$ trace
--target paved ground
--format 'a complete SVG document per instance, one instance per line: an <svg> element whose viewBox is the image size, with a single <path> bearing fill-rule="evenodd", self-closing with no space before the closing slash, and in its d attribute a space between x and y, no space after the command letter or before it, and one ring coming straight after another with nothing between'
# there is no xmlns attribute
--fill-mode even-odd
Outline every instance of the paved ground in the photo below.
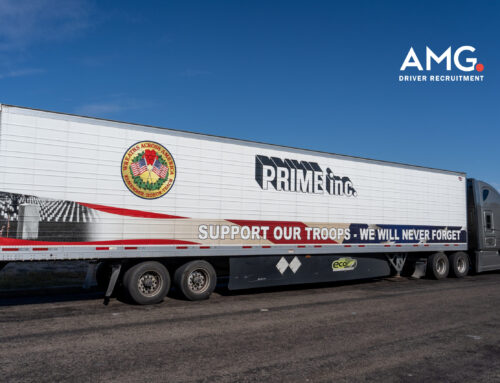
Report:
<svg viewBox="0 0 500 383"><path fill-rule="evenodd" d="M361 381L400 382L500 382L500 272L457 280L384 280L344 285L315 286L305 289L288 288L231 294L223 291L205 302L189 302L169 298L159 305L146 307L132 306L113 300L106 308L96 293L84 294L76 292L66 295L54 292L47 296L9 294L0 296L0 378L4 382L25 381L47 382L66 381L119 381L180 382L203 381L228 382L356 382Z"/></svg>

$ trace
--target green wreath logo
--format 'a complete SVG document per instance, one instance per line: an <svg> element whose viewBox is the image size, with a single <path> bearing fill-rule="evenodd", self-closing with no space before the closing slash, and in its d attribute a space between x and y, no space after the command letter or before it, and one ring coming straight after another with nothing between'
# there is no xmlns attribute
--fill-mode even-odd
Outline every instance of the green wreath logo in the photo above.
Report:
<svg viewBox="0 0 500 383"><path fill-rule="evenodd" d="M145 154L145 151L141 152L132 160L132 164L130 166L130 173L135 184L142 189L151 190L156 190L160 189L163 184L167 181L167 178L158 178L157 182L152 183L149 179L145 183L140 175L134 176L132 169L132 165L138 163ZM167 162L160 157L158 157L158 161L164 166L167 166Z"/></svg>
<svg viewBox="0 0 500 383"><path fill-rule="evenodd" d="M168 192L173 185L176 174L176 168L174 160L172 156L168 150L159 143L148 141L143 141L132 145L126 152L122 161L122 177L126 185L130 191L141 198L152 199L159 198Z"/></svg>

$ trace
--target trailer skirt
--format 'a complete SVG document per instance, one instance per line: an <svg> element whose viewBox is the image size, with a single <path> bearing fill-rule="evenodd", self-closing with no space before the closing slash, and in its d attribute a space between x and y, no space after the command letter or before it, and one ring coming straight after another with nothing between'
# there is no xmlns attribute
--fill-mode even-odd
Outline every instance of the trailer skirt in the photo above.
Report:
<svg viewBox="0 0 500 383"><path fill-rule="evenodd" d="M380 277L390 276L390 267L386 258L382 256L358 257L352 257L338 254L314 255L304 255L231 258L230 263L230 270L229 289L233 290L273 286L293 284L318 283Z"/></svg>

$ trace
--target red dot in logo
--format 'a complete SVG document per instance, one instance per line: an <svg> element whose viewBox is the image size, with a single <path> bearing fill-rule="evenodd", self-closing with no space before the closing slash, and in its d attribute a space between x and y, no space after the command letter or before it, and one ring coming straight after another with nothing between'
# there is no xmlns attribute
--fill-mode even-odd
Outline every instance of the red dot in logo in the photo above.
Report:
<svg viewBox="0 0 500 383"><path fill-rule="evenodd" d="M478 63L475 67L475 68L478 72L482 72L484 69L484 65L480 63Z"/></svg>

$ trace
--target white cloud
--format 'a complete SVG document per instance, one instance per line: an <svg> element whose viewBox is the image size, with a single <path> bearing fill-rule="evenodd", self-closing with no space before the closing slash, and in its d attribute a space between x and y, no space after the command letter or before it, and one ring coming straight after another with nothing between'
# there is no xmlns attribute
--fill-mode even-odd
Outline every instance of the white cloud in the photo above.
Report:
<svg viewBox="0 0 500 383"><path fill-rule="evenodd" d="M144 100L135 100L122 95L111 95L104 100L86 103L75 108L74 113L80 115L100 117L104 117L117 114L126 111L151 108L155 106L156 103Z"/></svg>
<svg viewBox="0 0 500 383"><path fill-rule="evenodd" d="M0 50L6 51L21 50L40 42L63 40L73 37L90 26L90 3L79 0L0 0Z"/></svg>
<svg viewBox="0 0 500 383"><path fill-rule="evenodd" d="M0 79L11 78L20 77L39 74L45 72L43 69L39 68L26 68L22 69L12 70L4 73L0 73Z"/></svg>

